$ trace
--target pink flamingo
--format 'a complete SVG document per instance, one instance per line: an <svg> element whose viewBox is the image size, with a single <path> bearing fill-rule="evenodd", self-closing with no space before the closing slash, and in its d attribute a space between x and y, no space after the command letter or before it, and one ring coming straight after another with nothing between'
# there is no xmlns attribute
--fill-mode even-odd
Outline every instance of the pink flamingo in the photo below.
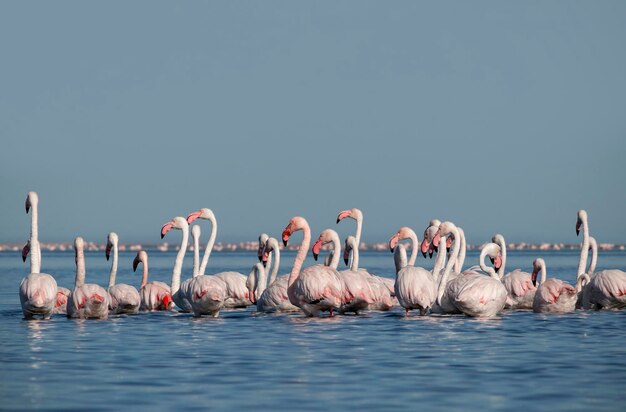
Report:
<svg viewBox="0 0 626 412"><path fill-rule="evenodd" d="M552 278L546 280L546 267L545 262L542 258L538 258L533 261L532 283L536 285L537 279L537 274L541 272L540 284L536 291L533 303L533 311L537 313L565 313L574 311L577 298L577 290L568 283L558 279Z"/></svg>
<svg viewBox="0 0 626 412"><path fill-rule="evenodd" d="M109 309L115 314L131 314L138 313L141 302L141 298L139 293L135 287L127 284L116 284L116 278L118 263L118 235L114 232L110 232L107 237L107 244L105 252L106 259L109 260L112 249L113 251L113 256L109 279L109 285L108 292L110 296L110 305Z"/></svg>
<svg viewBox="0 0 626 412"><path fill-rule="evenodd" d="M507 256L506 249L506 243L504 238L501 234L497 234L492 237L492 242L498 245L501 251L501 265L497 272L507 291L507 298L505 308L512 309L532 309L535 295L537 288L533 283L531 278L531 274L517 269L505 275L504 276Z"/></svg>
<svg viewBox="0 0 626 412"><path fill-rule="evenodd" d="M259 249L258 254L265 268L260 269L259 268L253 269L253 274L256 270L256 277L249 290L256 292L251 294L252 298L256 301L257 311L264 312L292 312L301 310L290 302L288 294L288 284L289 274L277 277L280 264L280 253L278 241L274 238L261 235L259 239ZM266 268L271 270L269 284L266 289ZM273 260L272 264L272 255L274 255Z"/></svg>
<svg viewBox="0 0 626 412"><path fill-rule="evenodd" d="M447 278L457 257L460 246L457 241L460 237L458 229L452 222L443 222L439 227L438 233L433 240L433 245L438 246L442 236L452 235L454 239L454 248L441 280L438 298L438 302L443 300L442 294L446 295L447 303L441 305L444 309L448 309L450 303L458 310L469 316L478 317L492 317L499 313L504 307L507 295L506 289L499 279L494 269L486 266L484 260L487 255L494 259L496 270L500 267L501 262L500 249L498 245L491 243L482 248L480 259L480 266L489 276L474 272L467 271L448 282ZM445 292L441 292L441 286L445 286Z"/></svg>
<svg viewBox="0 0 626 412"><path fill-rule="evenodd" d="M26 213L32 206L30 240L22 251L22 255L24 262L31 247L32 249L30 260L30 274L23 278L19 287L19 293L22 310L25 319L32 319L35 315L40 316L44 319L49 319L54 311L57 298L57 282L50 274L40 273L41 259L41 253L38 238L38 195L34 192L29 192L25 203Z"/></svg>
<svg viewBox="0 0 626 412"><path fill-rule="evenodd" d="M367 310L386 311L391 309L397 302L393 295L393 281L388 279L391 283L391 289L386 280L376 275L371 274L366 270L359 267L359 257L358 242L354 236L348 236L345 241L344 256L344 261L347 266L351 255L352 261L350 267L350 271L359 273L368 283L372 294L371 298L372 302L368 303Z"/></svg>
<svg viewBox="0 0 626 412"><path fill-rule="evenodd" d="M303 230L303 240L298 250L288 282L288 295L291 303L302 309L307 316L319 316L320 311L330 311L330 316L334 316L334 310L339 308L342 304L343 293L342 288L342 283L336 270L322 265L315 265L301 269L309 248L311 237L310 228L307 221L302 217L297 216L292 218L282 233L282 239L285 246L294 232Z"/></svg>
<svg viewBox="0 0 626 412"><path fill-rule="evenodd" d="M103 288L96 284L85 284L84 240L80 237L76 237L74 243L75 251L76 271L75 286L67 302L67 318L95 319L107 319L109 312L109 304L110 298L108 292Z"/></svg>
<svg viewBox="0 0 626 412"><path fill-rule="evenodd" d="M417 254L417 246L419 243L417 236L413 230L407 227L402 227L389 239L389 248L393 252L399 241L410 238L412 247L411 256L406 266L399 270L396 275L395 290L395 294L401 306L405 308L406 315L408 315L410 310L418 309L423 316L429 311L436 299L436 285L434 276L431 272L421 267L414 267Z"/></svg>
<svg viewBox="0 0 626 412"><path fill-rule="evenodd" d="M604 309L621 309L626 308L626 272L616 269L609 269L594 273L589 273L590 281L586 284L584 293L589 298L585 299L588 303L586 309L593 308L597 310ZM583 245L581 251L581 258L579 262L578 273L578 277L583 276L585 272L586 260L589 246L589 239L588 218L586 210L579 210L576 228L577 236L582 225L583 231ZM585 256L583 260L583 252Z"/></svg>
<svg viewBox="0 0 626 412"><path fill-rule="evenodd" d="M183 234L181 245L176 260L173 272L171 291L174 302L180 307L184 305L190 308L196 318L205 315L217 317L227 297L226 290L226 284L220 279L214 276L201 275L194 277L190 283L187 291L180 290L180 278L183 260L187 247L189 227L186 219L182 217L176 217L171 221L162 226L161 233L162 238L171 228L182 230Z"/></svg>
<svg viewBox="0 0 626 412"><path fill-rule="evenodd" d="M249 292L246 286L247 277L238 272L231 271L227 271L212 275L221 279L227 286L227 298L223 306L225 308L240 308L248 306L252 304L250 300ZM186 219L189 224L198 218L211 221L212 226L211 235L206 247L205 252L199 270L199 275L204 275L208 261L210 255L216 238L217 230L217 221L213 212L207 208L203 208L198 211L190 213Z"/></svg>
<svg viewBox="0 0 626 412"><path fill-rule="evenodd" d="M356 314L368 308L369 304L373 302L372 292L368 281L366 278L366 272L347 270L338 272L342 285L343 294L342 303L339 309L340 313L352 312ZM333 257L328 267L335 269L337 268L340 255L340 241L337 232L331 229L327 229L322 232L312 248L314 259L316 260L323 245L332 243Z"/></svg>
<svg viewBox="0 0 626 412"><path fill-rule="evenodd" d="M140 262L143 264L143 275L140 289L141 301L140 309L143 311L155 311L170 310L173 304L170 291L170 286L163 282L155 281L148 282L148 255L146 251L142 250L137 253L137 254L133 262L133 270L135 272Z"/></svg>

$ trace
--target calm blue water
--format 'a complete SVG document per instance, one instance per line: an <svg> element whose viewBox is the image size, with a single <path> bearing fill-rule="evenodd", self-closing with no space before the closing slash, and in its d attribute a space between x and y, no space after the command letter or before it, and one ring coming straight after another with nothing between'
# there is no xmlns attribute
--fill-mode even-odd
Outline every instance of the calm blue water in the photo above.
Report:
<svg viewBox="0 0 626 412"><path fill-rule="evenodd" d="M253 309L222 312L220 319L193 319L190 314L154 313L114 317L106 321L76 321L57 314L51 321L23 321L17 288L29 265L22 262L18 253L4 253L0 255L0 357L3 369L0 379L0 409L88 409L153 408L290 410L369 409L477 410L482 409L513 410L623 410L626 399L626 312L582 312L550 316L524 312L506 313L496 319L480 320L459 316L403 316L399 309L392 312L307 320L299 315L256 315ZM577 252L510 252L506 271L519 267L529 270L535 256L545 257L550 275L573 282L577 261ZM60 286L72 287L74 275L73 253L43 253L43 269L55 276ZM256 259L256 253L213 253L209 267L214 271L237 270L247 274ZM361 265L374 273L391 277L393 264L391 253L369 252L361 255ZM101 253L87 253L87 282L108 284L108 264ZM151 279L169 281L174 254L150 253ZM131 273L133 253L121 253L118 282L139 285L140 275ZM601 252L598 268L626 268L626 252ZM285 253L282 274L287 272L294 253ZM467 264L476 264L476 252L469 252ZM433 261L419 258L417 263L429 267ZM184 273L190 273L188 256Z"/></svg>

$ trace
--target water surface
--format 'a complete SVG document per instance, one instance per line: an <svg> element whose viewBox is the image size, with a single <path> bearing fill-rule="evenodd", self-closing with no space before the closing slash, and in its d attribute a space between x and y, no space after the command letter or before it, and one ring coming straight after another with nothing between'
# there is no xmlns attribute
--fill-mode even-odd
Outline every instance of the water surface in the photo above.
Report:
<svg viewBox="0 0 626 412"><path fill-rule="evenodd" d="M18 253L1 253L0 258L0 357L3 367L0 388L3 409L88 409L153 408L294 410L371 409L477 410L482 409L511 410L623 410L626 385L626 311L600 312L578 312L562 315L542 315L529 312L506 312L495 319L481 320L458 316L403 316L402 310L307 320L300 315L257 315L253 308L222 312L219 319L194 319L191 315L167 312L112 317L106 321L69 320L58 314L49 321L22 321L17 285L28 270ZM578 258L576 252L510 251L507 272L519 266L529 271L534 257L544 257L550 275L573 282ZM54 275L60 286L71 287L74 276L73 253L43 253L43 270ZM257 255L250 252L213 253L209 266L212 271L237 270L247 274ZM362 252L361 265L376 274L392 277L392 255L384 252ZM87 281L106 285L109 267L101 253L87 253ZM151 279L169 282L174 253L152 253L150 257ZM139 285L140 275L131 272L133 253L121 253L117 282ZM626 252L601 252L598 268L626 268ZM294 253L284 253L282 274L288 271ZM476 264L477 252L468 253L467 264ZM433 261L419 258L417 263L429 268ZM186 261L184 273L190 273L191 258Z"/></svg>

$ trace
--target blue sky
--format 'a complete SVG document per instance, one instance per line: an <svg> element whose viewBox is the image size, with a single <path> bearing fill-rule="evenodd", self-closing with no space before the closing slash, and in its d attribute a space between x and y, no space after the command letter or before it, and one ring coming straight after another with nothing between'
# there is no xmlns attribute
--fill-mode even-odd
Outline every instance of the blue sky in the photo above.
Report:
<svg viewBox="0 0 626 412"><path fill-rule="evenodd" d="M29 220L22 207L28 190L37 190L40 196L40 238L45 241L69 241L79 234L89 240L104 242L109 231L117 231L121 241L159 242L159 227L171 218L206 206L213 209L219 221L218 241L254 240L262 230L278 236L293 214L310 220L314 236L327 227L336 227L343 236L354 230L354 224L334 225L339 210L359 206L365 213L363 241L384 241L403 224L421 233L430 218L449 219L464 227L470 242L481 243L500 231L510 241L577 243L574 228L578 208L588 209L592 234L601 242L625 242L626 170L626 1L451 1L439 2L393 1L248 2L236 1L175 3L151 1L92 3L94 2L4 2L0 8L0 82L0 177L3 242L22 242L28 238Z"/></svg>

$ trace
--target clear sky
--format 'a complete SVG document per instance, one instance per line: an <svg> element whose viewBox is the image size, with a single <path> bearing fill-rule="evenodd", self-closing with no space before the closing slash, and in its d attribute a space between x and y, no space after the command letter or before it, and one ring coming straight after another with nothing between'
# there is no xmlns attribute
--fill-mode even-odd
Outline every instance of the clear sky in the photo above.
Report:
<svg viewBox="0 0 626 412"><path fill-rule="evenodd" d="M358 206L365 214L363 241L386 241L400 226L409 225L420 234L431 217L454 221L465 229L469 242L482 243L499 231L510 241L579 243L575 235L576 210L584 208L589 211L591 232L601 242L626 242L626 1L359 1L67 2L3 2L0 6L0 205L2 226L0 242L23 242L29 235L29 218L23 211L27 191L36 190L40 197L40 238L44 241L69 241L79 234L89 241L104 242L109 231L117 231L121 241L159 242L159 229L168 219L206 206L214 210L219 222L218 241L254 240L262 230L277 237L294 214L308 218L315 236L325 227L337 228L342 236L354 231L354 222L334 223L339 210Z"/></svg>

